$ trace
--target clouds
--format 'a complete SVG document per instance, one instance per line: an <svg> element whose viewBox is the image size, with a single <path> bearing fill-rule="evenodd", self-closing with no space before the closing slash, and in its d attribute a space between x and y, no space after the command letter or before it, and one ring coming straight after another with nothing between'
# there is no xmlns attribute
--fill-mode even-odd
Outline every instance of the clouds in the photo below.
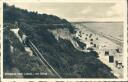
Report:
<svg viewBox="0 0 128 82"><path fill-rule="evenodd" d="M19 3L17 2L13 3L15 2L9 4L13 4L17 7L18 7L30 10L31 11L38 11L40 13L44 13L56 15L62 18L64 18L70 21L119 21L123 20L123 4L122 4L119 2L103 3L104 2L100 3L96 2L97 3L88 3L90 2L86 3Z"/></svg>

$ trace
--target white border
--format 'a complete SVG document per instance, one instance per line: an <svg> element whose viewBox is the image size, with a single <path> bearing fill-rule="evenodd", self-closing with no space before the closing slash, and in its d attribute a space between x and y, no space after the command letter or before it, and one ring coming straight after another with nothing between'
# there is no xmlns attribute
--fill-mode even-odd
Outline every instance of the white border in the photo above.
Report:
<svg viewBox="0 0 128 82"><path fill-rule="evenodd" d="M2 0L1 1L0 5L1 7L1 11L0 9L1 17L1 22L0 20L1 26L1 43L0 41L1 45L1 81L3 77L3 29L2 31L3 25L3 4Z"/></svg>
<svg viewBox="0 0 128 82"><path fill-rule="evenodd" d="M57 2L63 2L61 3L66 2L76 2L76 3L80 2L84 2L88 3L86 2L92 3L96 2L101 3L105 2L106 3L116 2L121 1L126 1L124 0L3 0L5 3L6 1L9 2L7 1L12 2L52 2L50 3Z"/></svg>
<svg viewBox="0 0 128 82"><path fill-rule="evenodd" d="M1 44L2 42L1 47L1 78L2 82L19 81L17 82L22 81L20 82L27 81L51 81L49 82L58 81L127 81L127 60L126 62L127 58L127 5L126 1L128 0L120 0L121 1L123 1L125 9L124 7L124 68L125 66L124 71L124 78L122 79L108 79L110 78L105 79L101 78L102 79L96 78L66 78L58 79L60 78L56 79L48 78L42 79L44 78L40 79L42 78L27 79L22 78L21 80L20 78L14 79L6 79L4 78L3 80L3 30L1 30ZM77 2L75 3L80 2L90 2L88 3L92 2L92 3L96 2L100 3L100 2L102 3L103 2L107 3L114 2L120 1L119 0L67 0L69 1L65 0L53 0L55 1L47 0L41 0L43 1L39 0L35 1L36 0L21 0L23 1L19 0L11 0L9 1L12 2L40 2L40 1L45 3L46 2L52 3L53 2L63 2L61 3L66 2ZM2 16L1 27L3 27L3 13ZM3 4L1 3L0 5L2 6L1 11L2 13L3 11ZM7 1L4 2L8 1L10 0L5 0Z"/></svg>
<svg viewBox="0 0 128 82"><path fill-rule="evenodd" d="M128 31L127 27L128 29L127 24L127 4L128 3L124 2L124 7L125 5L124 12L124 59L123 57L124 62L124 66L125 66L124 71L124 75L125 77L124 78L127 82L128 80L128 75L127 74L128 72L127 69L128 71L127 66L127 62L128 64L127 59L128 56L127 47L128 49L127 44L128 46L127 41L128 37L127 36L127 31Z"/></svg>

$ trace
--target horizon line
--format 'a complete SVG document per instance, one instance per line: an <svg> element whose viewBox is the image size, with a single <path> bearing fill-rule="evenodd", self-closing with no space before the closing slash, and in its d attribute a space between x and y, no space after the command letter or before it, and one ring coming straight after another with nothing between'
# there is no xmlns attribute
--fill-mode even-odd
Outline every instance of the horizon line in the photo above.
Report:
<svg viewBox="0 0 128 82"><path fill-rule="evenodd" d="M91 23L95 22L93 23L99 23L97 22L101 23L99 22L104 23L104 22L107 23L120 23L125 21L70 21L68 22L76 23L80 22L83 23L81 22L85 23L90 22Z"/></svg>

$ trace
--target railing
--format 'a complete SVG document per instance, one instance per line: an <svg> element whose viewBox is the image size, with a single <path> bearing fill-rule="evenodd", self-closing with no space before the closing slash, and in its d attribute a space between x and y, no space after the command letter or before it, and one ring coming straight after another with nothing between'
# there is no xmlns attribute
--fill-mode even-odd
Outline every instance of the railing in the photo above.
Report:
<svg viewBox="0 0 128 82"><path fill-rule="evenodd" d="M36 53L36 57L37 55L41 60L44 65L51 69L54 74L58 77L61 78L61 77L57 71L53 68L43 56L42 54L32 42L32 41L29 40L30 45L29 43L29 45L33 51L34 52Z"/></svg>

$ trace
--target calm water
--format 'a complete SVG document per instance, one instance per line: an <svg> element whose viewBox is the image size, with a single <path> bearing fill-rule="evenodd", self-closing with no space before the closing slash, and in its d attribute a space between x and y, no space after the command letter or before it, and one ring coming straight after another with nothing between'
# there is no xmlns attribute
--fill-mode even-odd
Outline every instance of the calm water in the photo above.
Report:
<svg viewBox="0 0 128 82"><path fill-rule="evenodd" d="M101 32L107 35L110 35L116 38L123 40L123 23L85 23L86 27L87 27L98 32Z"/></svg>

